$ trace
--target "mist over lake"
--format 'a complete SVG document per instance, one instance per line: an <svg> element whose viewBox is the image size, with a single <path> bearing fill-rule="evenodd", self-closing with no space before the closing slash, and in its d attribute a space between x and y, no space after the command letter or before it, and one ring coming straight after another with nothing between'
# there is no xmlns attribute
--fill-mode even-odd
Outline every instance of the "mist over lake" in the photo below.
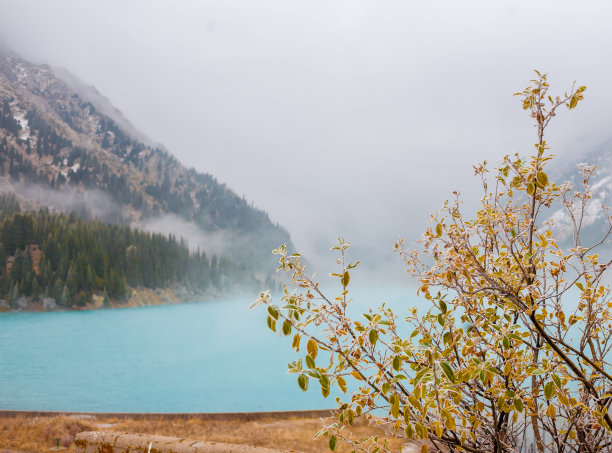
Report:
<svg viewBox="0 0 612 453"><path fill-rule="evenodd" d="M295 375L286 374L288 362L299 358L291 349L291 337L281 338L265 327L265 308L247 309L255 297L244 296L207 302L126 309L37 313L8 313L0 316L0 340L3 352L0 356L0 409L113 412L235 412L321 409L335 407L335 393L324 399L315 385L305 393L297 387ZM414 289L400 287L381 290L372 288L355 291L355 311L363 311L384 301L396 308L398 316L406 314L407 308L418 303Z"/></svg>

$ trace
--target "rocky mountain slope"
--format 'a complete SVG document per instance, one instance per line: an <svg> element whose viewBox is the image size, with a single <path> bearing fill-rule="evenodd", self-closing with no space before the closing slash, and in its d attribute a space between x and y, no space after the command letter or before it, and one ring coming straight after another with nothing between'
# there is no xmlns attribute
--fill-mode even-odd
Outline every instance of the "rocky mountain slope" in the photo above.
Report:
<svg viewBox="0 0 612 453"><path fill-rule="evenodd" d="M199 246L208 253L227 254L238 262L273 270L275 261L269 252L283 242L292 247L288 232L277 224L272 223L266 213L254 207L210 175L186 168L166 151L137 131L110 102L93 88L86 85L64 70L56 71L46 65L35 65L12 53L0 51L0 190L15 193L24 207L50 206L62 211L75 211L81 215L177 235L184 235L192 247Z"/></svg>

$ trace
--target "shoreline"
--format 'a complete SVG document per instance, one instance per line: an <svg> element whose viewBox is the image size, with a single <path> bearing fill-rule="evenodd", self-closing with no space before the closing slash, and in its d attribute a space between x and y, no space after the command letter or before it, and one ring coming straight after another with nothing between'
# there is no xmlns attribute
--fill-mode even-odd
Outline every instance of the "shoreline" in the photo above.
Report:
<svg viewBox="0 0 612 453"><path fill-rule="evenodd" d="M108 305L104 305L102 296L96 295L93 296L94 299L83 306L74 305L70 307L64 307L56 306L53 308L45 308L41 301L29 302L24 308L8 308L0 305L0 315L11 313L45 313L90 311L124 309L156 306L171 305L195 303L213 301L219 298L226 297L232 297L245 292L240 290L227 291L223 292L209 289L201 292L190 290L184 287L173 287L152 289L143 287L139 288L130 288L130 294L126 301L122 303L115 301L111 301Z"/></svg>
<svg viewBox="0 0 612 453"><path fill-rule="evenodd" d="M0 418L37 417L72 417L85 419L94 418L110 418L139 420L150 419L159 420L192 419L223 421L250 421L262 419L289 419L312 418L327 418L331 416L334 409L295 410L289 411L234 412L192 413L138 413L120 412L46 411L10 410L4 410L0 409Z"/></svg>

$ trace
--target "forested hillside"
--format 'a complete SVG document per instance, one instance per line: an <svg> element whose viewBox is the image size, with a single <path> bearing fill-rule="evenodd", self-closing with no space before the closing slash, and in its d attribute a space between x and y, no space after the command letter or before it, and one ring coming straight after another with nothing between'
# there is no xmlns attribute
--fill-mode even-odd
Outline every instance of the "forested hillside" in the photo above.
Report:
<svg viewBox="0 0 612 453"><path fill-rule="evenodd" d="M105 304L120 305L125 302L131 288L145 288L154 289L180 286L196 294L216 294L239 286L254 285L255 281L248 269L233 263L227 258L210 257L200 251L190 252L184 239L141 231L128 227L87 220L71 215L52 213L45 209L33 213L21 212L14 196L0 196L0 299L4 300L4 308L26 308L39 300L47 308L65 308L82 307L92 302L93 296L103 297Z"/></svg>

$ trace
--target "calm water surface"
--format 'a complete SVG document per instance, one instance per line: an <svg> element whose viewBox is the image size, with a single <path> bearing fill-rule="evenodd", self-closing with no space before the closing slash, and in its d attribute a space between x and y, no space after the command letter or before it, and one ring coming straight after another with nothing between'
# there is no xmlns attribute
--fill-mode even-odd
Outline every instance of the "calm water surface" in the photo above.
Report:
<svg viewBox="0 0 612 453"><path fill-rule="evenodd" d="M324 400L315 385L307 392L301 392L296 383L296 376L287 374L286 363L298 357L290 348L292 337L280 338L265 327L265 308L247 309L253 298L248 297L198 303L138 308L79 312L31 313L9 313L0 315L0 409L119 412L219 412L299 410L335 407L334 394ZM362 308L385 300L405 315L407 307L417 305L412 288L387 291L359 291L358 303Z"/></svg>

